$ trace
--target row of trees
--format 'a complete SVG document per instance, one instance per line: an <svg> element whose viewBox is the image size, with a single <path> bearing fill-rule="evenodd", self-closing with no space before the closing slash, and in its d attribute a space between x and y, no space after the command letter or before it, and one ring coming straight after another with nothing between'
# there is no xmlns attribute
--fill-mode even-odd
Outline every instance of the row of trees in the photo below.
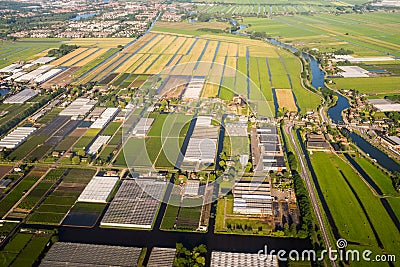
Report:
<svg viewBox="0 0 400 267"><path fill-rule="evenodd" d="M76 45L69 45L63 44L57 49L52 49L48 51L48 56L52 57L56 57L58 58L63 56L78 48L78 46Z"/></svg>

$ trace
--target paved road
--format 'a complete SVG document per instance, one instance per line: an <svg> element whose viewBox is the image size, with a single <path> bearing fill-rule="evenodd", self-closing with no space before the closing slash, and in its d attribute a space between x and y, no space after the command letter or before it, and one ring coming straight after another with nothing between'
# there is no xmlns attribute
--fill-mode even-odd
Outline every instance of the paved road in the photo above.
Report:
<svg viewBox="0 0 400 267"><path fill-rule="evenodd" d="M295 140L293 133L293 126L294 125L290 124L285 126L284 128L286 132L290 137L290 141L295 149L300 163L301 168L301 172L300 174L303 179L306 183L307 188L309 193L313 208L315 212L322 235L327 248L333 248L330 238L329 240L328 232L322 218L322 214L313 186L312 181L307 169L303 152L299 147ZM331 266L337 267L336 261L331 260Z"/></svg>

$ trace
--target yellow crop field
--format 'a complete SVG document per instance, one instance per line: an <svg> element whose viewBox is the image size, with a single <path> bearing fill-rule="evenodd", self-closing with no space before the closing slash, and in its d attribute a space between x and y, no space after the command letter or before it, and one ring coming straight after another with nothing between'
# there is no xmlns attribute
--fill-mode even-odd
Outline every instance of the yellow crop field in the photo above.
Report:
<svg viewBox="0 0 400 267"><path fill-rule="evenodd" d="M78 48L73 51L62 57L52 62L52 65L58 66L69 60L74 57L87 50L87 48Z"/></svg>
<svg viewBox="0 0 400 267"><path fill-rule="evenodd" d="M236 57L228 57L227 60L226 65L229 67L225 68L224 76L228 76L233 77L236 75L236 71L237 67L236 68L237 61Z"/></svg>
<svg viewBox="0 0 400 267"><path fill-rule="evenodd" d="M153 54L140 65L134 72L136 74L144 74L147 68L156 60L158 56L157 54Z"/></svg>
<svg viewBox="0 0 400 267"><path fill-rule="evenodd" d="M132 44L128 47L124 49L124 52L128 53L132 53L136 51L144 45L156 35L154 34L150 33L143 36L138 40Z"/></svg>
<svg viewBox="0 0 400 267"><path fill-rule="evenodd" d="M159 54L163 52L170 44L174 42L175 38L176 39L178 38L176 36L166 35L161 39L161 40L148 51L148 53L155 54Z"/></svg>
<svg viewBox="0 0 400 267"><path fill-rule="evenodd" d="M249 46L249 52L252 57L265 57L272 58L279 57L276 51L276 48L272 47L265 43L265 45Z"/></svg>
<svg viewBox="0 0 400 267"><path fill-rule="evenodd" d="M79 46L82 47L89 47L110 48L114 48L118 46L119 45L125 45L134 40L133 38L75 38L71 40L66 42L66 43L70 45L74 44Z"/></svg>
<svg viewBox="0 0 400 267"><path fill-rule="evenodd" d="M145 54L139 54L143 56L139 59L129 67L126 71L127 73L131 73L143 63L141 62L143 62L151 55Z"/></svg>
<svg viewBox="0 0 400 267"><path fill-rule="evenodd" d="M170 62L169 66L166 67L170 68L177 64L177 63L180 59L182 56L183 55L176 55L174 59Z"/></svg>
<svg viewBox="0 0 400 267"><path fill-rule="evenodd" d="M207 83L206 84L202 92L202 93L201 97L205 98L209 98L216 97L218 93L219 86L215 84Z"/></svg>
<svg viewBox="0 0 400 267"><path fill-rule="evenodd" d="M228 54L228 56L232 57L236 57L237 55L238 49L238 45L234 43L229 43Z"/></svg>
<svg viewBox="0 0 400 267"><path fill-rule="evenodd" d="M177 53L180 54L181 54L185 55L190 48L193 43L194 43L196 39L194 38L187 38L185 42L182 47L181 47Z"/></svg>
<svg viewBox="0 0 400 267"><path fill-rule="evenodd" d="M149 74L156 74L162 71L167 63L172 57L172 55L161 55L155 63L148 69L146 73Z"/></svg>
<svg viewBox="0 0 400 267"><path fill-rule="evenodd" d="M240 44L239 47L238 52L238 56L241 57L246 57L247 46L243 44Z"/></svg>
<svg viewBox="0 0 400 267"><path fill-rule="evenodd" d="M192 49L190 53L191 56L192 54L192 61L197 61L201 54L205 46L206 42L207 41L203 39L199 39L195 45Z"/></svg>
<svg viewBox="0 0 400 267"><path fill-rule="evenodd" d="M120 73L126 72L127 69L140 59L143 55L141 54L136 54L132 56L127 60L113 72Z"/></svg>
<svg viewBox="0 0 400 267"><path fill-rule="evenodd" d="M71 66L73 65L82 59L83 59L88 56L94 53L99 49L97 48L90 48L76 56L72 59L67 62L65 62L64 66Z"/></svg>
<svg viewBox="0 0 400 267"><path fill-rule="evenodd" d="M186 40L188 39L184 37L178 37L175 41L168 46L164 51L163 54L175 54Z"/></svg>
<svg viewBox="0 0 400 267"><path fill-rule="evenodd" d="M277 98L278 105L280 108L284 108L283 107L290 111L296 111L298 110L294 100L293 94L291 89L275 89L276 98Z"/></svg>
<svg viewBox="0 0 400 267"><path fill-rule="evenodd" d="M228 52L229 47L229 43L223 42L221 42L220 45L217 56L217 58L222 57L224 58L225 56Z"/></svg>
<svg viewBox="0 0 400 267"><path fill-rule="evenodd" d="M140 53L149 53L149 52L151 49L153 47L165 37L162 35L158 35L153 39L140 50Z"/></svg>
<svg viewBox="0 0 400 267"><path fill-rule="evenodd" d="M94 53L89 56L81 61L75 64L75 66L77 66L81 67L87 64L96 58L104 54L108 49L107 48L103 48Z"/></svg>
<svg viewBox="0 0 400 267"><path fill-rule="evenodd" d="M218 45L218 42L214 41L210 41L204 54L201 60L202 61L208 62L212 62L212 61L214 57L215 52Z"/></svg>

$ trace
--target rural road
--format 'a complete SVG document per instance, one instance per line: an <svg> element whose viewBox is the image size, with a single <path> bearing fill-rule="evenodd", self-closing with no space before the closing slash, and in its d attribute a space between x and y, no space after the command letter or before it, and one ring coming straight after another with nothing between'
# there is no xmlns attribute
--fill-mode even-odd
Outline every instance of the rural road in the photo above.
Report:
<svg viewBox="0 0 400 267"><path fill-rule="evenodd" d="M307 189L309 193L313 208L319 224L326 248L333 248L331 241L329 238L327 229L323 221L322 214L313 186L310 175L308 173L304 157L303 152L299 147L295 140L293 133L293 126L294 125L290 124L285 126L284 128L286 132L290 137L290 141L295 149L298 156L298 159L300 163L301 168L301 172L300 174L303 179L306 183ZM337 267L336 261L330 260L332 267Z"/></svg>

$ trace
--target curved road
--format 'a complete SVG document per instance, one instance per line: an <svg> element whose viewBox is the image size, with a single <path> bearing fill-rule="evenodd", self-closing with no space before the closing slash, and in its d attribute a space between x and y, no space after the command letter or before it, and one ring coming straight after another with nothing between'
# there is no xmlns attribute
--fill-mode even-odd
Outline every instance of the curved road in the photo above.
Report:
<svg viewBox="0 0 400 267"><path fill-rule="evenodd" d="M308 173L303 153L296 142L293 133L293 123L284 126L286 132L290 137L290 141L295 149L300 163L301 168L301 172L300 174L303 179L306 183L307 189L309 193L313 208L315 212L322 235L327 248L333 248L331 241L329 238L327 229L323 221L322 214L313 186L310 175ZM332 266L337 267L336 261L330 260Z"/></svg>

